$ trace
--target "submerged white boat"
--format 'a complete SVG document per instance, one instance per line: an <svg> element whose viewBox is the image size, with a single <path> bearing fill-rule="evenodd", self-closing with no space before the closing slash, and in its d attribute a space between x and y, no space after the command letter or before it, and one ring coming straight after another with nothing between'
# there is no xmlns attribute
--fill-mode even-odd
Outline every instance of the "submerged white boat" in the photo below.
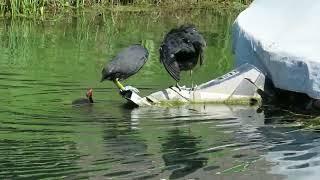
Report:
<svg viewBox="0 0 320 180"><path fill-rule="evenodd" d="M247 63L252 64L261 70L267 77L271 79L275 87L280 89L307 94L310 98L320 99L320 53L319 48L320 36L319 32L320 24L318 23L320 8L320 1L282 0L255 0L247 9L240 13L235 22L233 28L233 49L237 66Z"/></svg>
<svg viewBox="0 0 320 180"><path fill-rule="evenodd" d="M135 91L128 90L124 93L122 93L124 98L130 102L139 106L145 106L166 104L187 103L237 103L235 104L244 103L257 102L261 100L261 97L258 90L263 91L265 87L265 77L262 72L255 67L249 64L245 64L222 76L200 85L194 88L181 87L179 88L175 87L171 87L151 94L145 97L140 97Z"/></svg>

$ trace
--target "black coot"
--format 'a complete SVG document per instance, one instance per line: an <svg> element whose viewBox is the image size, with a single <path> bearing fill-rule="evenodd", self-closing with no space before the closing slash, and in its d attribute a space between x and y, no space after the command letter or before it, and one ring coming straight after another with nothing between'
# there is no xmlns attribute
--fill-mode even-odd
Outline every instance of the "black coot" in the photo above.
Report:
<svg viewBox="0 0 320 180"><path fill-rule="evenodd" d="M137 73L143 66L146 62L148 58L149 53L148 53L147 49L140 45L136 44L137 45L132 45L124 49L120 52L108 63L105 66L102 71L102 75L101 82L105 80L108 80L113 81L120 90L124 90L124 88L120 82L118 82L124 80Z"/></svg>
<svg viewBox="0 0 320 180"><path fill-rule="evenodd" d="M161 45L160 50L160 61L164 66L167 71L171 76L174 79L178 82L180 81L180 71L190 71L190 75L193 69L197 64L199 60L201 66L204 61L204 49L206 45L206 42L201 34L197 30L194 25L183 25L178 28L174 29L167 33Z"/></svg>

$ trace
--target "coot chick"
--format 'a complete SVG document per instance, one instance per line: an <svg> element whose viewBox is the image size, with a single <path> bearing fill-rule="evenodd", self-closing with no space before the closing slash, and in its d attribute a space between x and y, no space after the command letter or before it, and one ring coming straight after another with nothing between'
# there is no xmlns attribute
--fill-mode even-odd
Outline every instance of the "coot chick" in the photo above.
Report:
<svg viewBox="0 0 320 180"><path fill-rule="evenodd" d="M86 98L82 98L74 100L72 103L74 105L81 105L90 104L94 103L93 98L93 90L90 88L86 93Z"/></svg>

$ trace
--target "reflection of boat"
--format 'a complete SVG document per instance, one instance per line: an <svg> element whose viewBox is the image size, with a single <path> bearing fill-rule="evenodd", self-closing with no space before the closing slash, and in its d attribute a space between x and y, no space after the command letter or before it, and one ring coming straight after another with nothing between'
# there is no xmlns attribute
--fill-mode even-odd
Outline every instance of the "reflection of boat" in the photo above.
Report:
<svg viewBox="0 0 320 180"><path fill-rule="evenodd" d="M162 175L166 173L172 177L186 168L189 168L194 171L184 177L184 179L195 177L205 177L209 173L203 170L209 167L216 166L219 168L210 171L210 177L215 176L210 179L219 179L223 174L216 174L235 167L239 167L239 162L243 162L245 166L245 173L239 173L240 179L279 179L317 179L320 159L320 143L319 134L309 131L305 131L299 127L291 123L286 124L283 122L301 119L300 114L296 117L286 111L280 111L270 107L258 114L256 106L231 105L221 104L186 104L186 105L175 107L159 107L157 106L136 108L131 110L131 126L137 128L142 128L141 135L148 146L148 151L162 149L161 156L162 159L158 159L157 164L163 164L170 167L176 164L181 165L171 169L167 168L162 173ZM179 143L183 144L191 152L185 153ZM194 142L198 145L189 144L185 145L187 142ZM198 149L197 146L201 146L204 142L203 148ZM242 158L233 158L237 156L242 156ZM168 152L168 143L171 148ZM225 154L220 156L217 154Z"/></svg>
<svg viewBox="0 0 320 180"><path fill-rule="evenodd" d="M158 166L164 166L161 170L161 177L166 177L166 179L195 179L195 177L211 177L208 179L215 179L215 173L220 172L237 165L232 157L240 152L234 151L230 152L231 148L237 149L242 147L246 144L237 143L232 141L233 137L230 133L234 128L238 129L245 125L245 129L249 134L255 131L258 126L262 125L264 120L263 113L256 113L256 107L252 106L217 104L184 104L186 105L175 107L161 107L157 106L134 108L131 112L131 126L135 129L142 129L139 134L148 146L146 152L152 154L156 154L153 158ZM219 163L222 159L229 163ZM249 150L245 151L254 154L254 151ZM208 170L211 167L216 167L216 169ZM155 158L157 156L160 158Z"/></svg>
<svg viewBox="0 0 320 180"><path fill-rule="evenodd" d="M165 118L167 122L171 120L174 121L176 120L181 121L189 120L196 121L201 121L224 120L231 120L233 125L249 125L256 128L264 125L264 113L257 113L257 106L234 105L218 104L186 104L186 105L175 107L158 107L156 106L152 107L148 107L134 108L131 112L131 119L132 127L137 128L139 124L139 119L148 119L152 113L156 115L161 114L160 119Z"/></svg>
<svg viewBox="0 0 320 180"><path fill-rule="evenodd" d="M153 105L157 104L174 102L175 103L198 103L213 102L219 103L223 102L240 103L249 102L253 100L258 101L262 98L260 96L257 92L257 89L264 90L265 81L265 77L258 69L253 66L248 64L245 64L222 76L208 82L202 84L193 89L189 88L183 87L179 89L176 87L171 87L164 90L153 93L143 98L142 99L139 95L132 91L128 91L127 93L123 93L123 97L129 101L139 106Z"/></svg>

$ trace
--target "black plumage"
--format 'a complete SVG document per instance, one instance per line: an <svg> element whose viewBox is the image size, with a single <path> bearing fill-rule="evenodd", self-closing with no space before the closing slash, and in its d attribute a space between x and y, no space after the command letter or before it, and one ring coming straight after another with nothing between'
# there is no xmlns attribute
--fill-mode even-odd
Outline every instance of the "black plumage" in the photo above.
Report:
<svg viewBox="0 0 320 180"><path fill-rule="evenodd" d="M183 25L178 28L174 29L167 33L161 45L160 50L160 61L164 66L167 71L171 76L173 78L178 82L180 79L180 72L185 71L192 70L197 64L199 60L201 66L204 61L204 47L207 45L203 37L193 25Z"/></svg>
<svg viewBox="0 0 320 180"><path fill-rule="evenodd" d="M110 62L106 64L102 71L102 76L101 81L108 80L115 81L120 80L118 81L124 80L133 75L137 73L143 66L146 62L148 58L149 53L148 53L147 49L140 45L135 44L137 45L132 45L124 49L113 58Z"/></svg>

